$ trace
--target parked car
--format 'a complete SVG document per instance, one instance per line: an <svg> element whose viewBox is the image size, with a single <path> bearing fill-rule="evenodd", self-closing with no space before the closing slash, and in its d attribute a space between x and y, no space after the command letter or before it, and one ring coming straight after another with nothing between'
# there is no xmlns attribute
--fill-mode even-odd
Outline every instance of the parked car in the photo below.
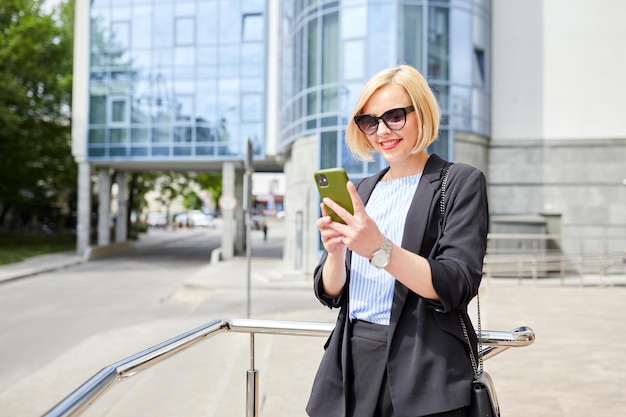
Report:
<svg viewBox="0 0 626 417"><path fill-rule="evenodd" d="M154 227L158 228L165 227L167 224L167 217L165 213L153 212L151 212L147 214L146 222L149 227Z"/></svg>
<svg viewBox="0 0 626 417"><path fill-rule="evenodd" d="M179 227L203 227L214 228L216 227L215 223L214 218L211 214L207 214L199 210L191 210L188 212L184 212L177 214L174 218L175 224Z"/></svg>

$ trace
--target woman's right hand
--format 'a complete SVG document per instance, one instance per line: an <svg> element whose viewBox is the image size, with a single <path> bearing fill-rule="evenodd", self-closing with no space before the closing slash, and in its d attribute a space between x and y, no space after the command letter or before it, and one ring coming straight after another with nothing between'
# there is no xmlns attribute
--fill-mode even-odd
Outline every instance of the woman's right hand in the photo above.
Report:
<svg viewBox="0 0 626 417"><path fill-rule="evenodd" d="M316 225L319 230L322 243L326 251L331 255L344 255L347 246L342 242L342 235L338 232L329 226L333 222L331 218L327 213L325 204L321 203L322 216L316 221Z"/></svg>
<svg viewBox="0 0 626 417"><path fill-rule="evenodd" d="M346 281L346 277L345 260L347 247L342 240L343 236L331 226L333 222L326 210L325 204L321 203L322 216L316 221L316 225L320 231L321 240L324 247L328 254L323 268L322 277L324 292L329 296L333 298L338 298L342 291Z"/></svg>

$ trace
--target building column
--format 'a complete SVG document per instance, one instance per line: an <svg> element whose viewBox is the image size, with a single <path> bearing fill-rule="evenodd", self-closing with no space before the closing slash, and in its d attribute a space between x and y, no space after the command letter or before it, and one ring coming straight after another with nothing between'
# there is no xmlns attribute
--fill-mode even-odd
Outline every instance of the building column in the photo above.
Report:
<svg viewBox="0 0 626 417"><path fill-rule="evenodd" d="M220 201L229 202L224 204L220 203L220 209L222 213L223 226L221 245L221 254L223 259L226 260L232 259L234 255L234 207L231 207L230 201L235 198L235 177L235 167L233 162L225 162L222 166L222 194Z"/></svg>
<svg viewBox="0 0 626 417"><path fill-rule="evenodd" d="M110 224L111 176L109 172L109 168L100 168L99 173L99 203L98 210L98 239L97 241L99 246L108 245L110 242Z"/></svg>
<svg viewBox="0 0 626 417"><path fill-rule="evenodd" d="M90 244L91 228L91 166L87 161L88 111L89 86L90 26L90 3L86 0L75 0L75 6L73 75L72 114L71 134L72 138L72 152L78 167L76 237L76 249L78 254L83 256Z"/></svg>
<svg viewBox="0 0 626 417"><path fill-rule="evenodd" d="M124 242L127 240L128 232L127 226L128 210L128 201L127 190L128 186L127 173L124 171L119 171L116 175L116 182L118 186L117 203L118 208L116 218L116 225L115 242Z"/></svg>
<svg viewBox="0 0 626 417"><path fill-rule="evenodd" d="M90 163L83 161L78 161L78 168L77 203L76 248L77 253L82 256L85 252L90 243L91 225L91 204Z"/></svg>
<svg viewBox="0 0 626 417"><path fill-rule="evenodd" d="M235 253L238 255L244 255L246 252L246 231L244 213L244 204L245 200L244 193L244 176L242 171L237 171L235 177L235 195L238 203L235 209L235 232L236 230L235 239Z"/></svg>

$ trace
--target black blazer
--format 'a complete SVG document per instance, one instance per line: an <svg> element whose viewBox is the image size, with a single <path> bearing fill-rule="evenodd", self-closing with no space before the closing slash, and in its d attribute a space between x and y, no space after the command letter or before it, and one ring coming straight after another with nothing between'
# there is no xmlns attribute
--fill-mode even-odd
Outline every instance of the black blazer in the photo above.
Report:
<svg viewBox="0 0 626 417"><path fill-rule="evenodd" d="M408 212L401 246L428 259L431 268L433 285L440 298L439 303L422 298L397 281L391 310L387 367L390 392L396 415L411 417L434 414L467 406L470 402L470 389L473 373L467 346L458 317L459 310L463 316L476 352L476 336L467 313L467 305L477 293L482 276L482 265L486 248L488 225L488 208L485 176L478 169L464 164L454 164L449 175L445 199L446 220L444 230L440 232L440 198L441 180L448 163L436 155L430 155ZM323 293L322 271L327 255L325 251L314 273L314 292L322 303L331 308L340 308L336 325L325 346L325 351L314 381L306 412L313 417L345 417L347 387L350 383L347 368L349 351L348 300L351 252L349 250L346 262L347 282L341 295L336 300ZM359 182L357 188L362 200L366 204L376 184L389 168Z"/></svg>

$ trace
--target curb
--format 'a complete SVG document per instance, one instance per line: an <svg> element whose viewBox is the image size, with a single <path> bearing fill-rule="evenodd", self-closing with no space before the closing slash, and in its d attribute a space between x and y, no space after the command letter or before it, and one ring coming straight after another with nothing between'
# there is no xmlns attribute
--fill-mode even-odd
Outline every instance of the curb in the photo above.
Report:
<svg viewBox="0 0 626 417"><path fill-rule="evenodd" d="M47 263L42 266L31 266L33 267L25 266L24 268L13 271L5 271L7 272L0 271L0 284L7 282L40 274L66 268L81 264L86 261L77 255L75 255L70 259L66 259L54 262Z"/></svg>

